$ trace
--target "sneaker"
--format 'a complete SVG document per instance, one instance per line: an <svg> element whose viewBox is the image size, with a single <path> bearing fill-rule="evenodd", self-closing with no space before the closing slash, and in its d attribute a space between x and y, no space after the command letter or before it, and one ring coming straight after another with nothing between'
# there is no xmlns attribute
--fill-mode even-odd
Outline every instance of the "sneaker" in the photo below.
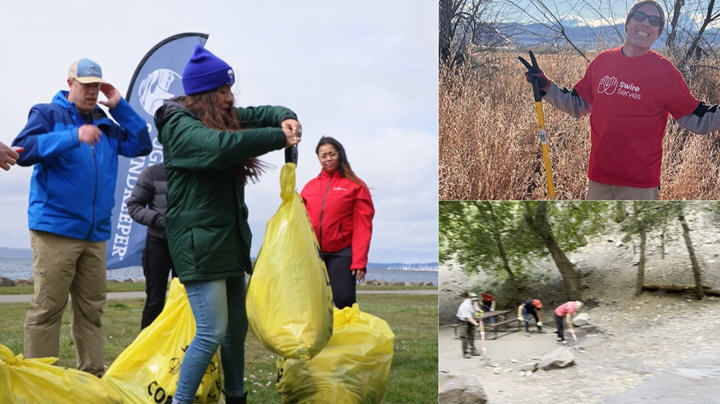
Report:
<svg viewBox="0 0 720 404"><path fill-rule="evenodd" d="M529 332L525 332L524 334L526 337L530 337L530 333Z"/></svg>
<svg viewBox="0 0 720 404"><path fill-rule="evenodd" d="M465 353L464 352L463 357L467 359L471 358L471 355L469 353Z"/></svg>
<svg viewBox="0 0 720 404"><path fill-rule="evenodd" d="M470 355L475 356L481 356L481 354L476 352L474 352Z"/></svg>

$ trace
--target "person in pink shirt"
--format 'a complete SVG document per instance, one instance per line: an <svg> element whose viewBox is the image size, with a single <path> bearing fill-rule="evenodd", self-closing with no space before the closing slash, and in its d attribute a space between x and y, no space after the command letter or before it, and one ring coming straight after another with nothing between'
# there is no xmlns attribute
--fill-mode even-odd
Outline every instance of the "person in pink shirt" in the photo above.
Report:
<svg viewBox="0 0 720 404"><path fill-rule="evenodd" d="M579 301L569 301L562 304L555 309L554 316L556 322L557 334L557 342L566 343L564 336L564 323L566 323L574 341L578 341L574 331L572 319L574 313L578 312L582 307L583 303Z"/></svg>
<svg viewBox="0 0 720 404"><path fill-rule="evenodd" d="M650 49L662 32L665 20L664 12L658 1L644 0L635 3L628 13L625 23L626 38L620 47L602 52L589 65L582 79L571 89L560 88L542 73L531 51L532 65L522 58L519 58L528 69L525 74L528 81L537 84L543 99L562 111L576 118L590 114L591 142L587 174L589 179L586 200L658 200L661 173L664 136L669 114L673 116L680 126L694 133L705 134L720 128L720 112L717 105L707 105L694 97L679 70L665 57Z"/></svg>

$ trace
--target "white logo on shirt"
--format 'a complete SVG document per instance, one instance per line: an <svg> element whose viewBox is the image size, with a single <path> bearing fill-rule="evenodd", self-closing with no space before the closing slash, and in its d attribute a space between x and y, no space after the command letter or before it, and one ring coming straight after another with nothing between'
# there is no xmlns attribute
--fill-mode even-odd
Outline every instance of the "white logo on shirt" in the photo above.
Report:
<svg viewBox="0 0 720 404"><path fill-rule="evenodd" d="M340 187L338 186L334 186L333 189L333 191L347 191L347 188Z"/></svg>
<svg viewBox="0 0 720 404"><path fill-rule="evenodd" d="M616 93L619 95L637 100L641 100L641 89L633 83L627 83L620 81L614 76L605 75L599 82L598 87L598 94L612 95Z"/></svg>
<svg viewBox="0 0 720 404"><path fill-rule="evenodd" d="M604 94L611 95L615 93L618 85L618 81L616 77L612 77L605 75L600 81L598 87L598 94Z"/></svg>

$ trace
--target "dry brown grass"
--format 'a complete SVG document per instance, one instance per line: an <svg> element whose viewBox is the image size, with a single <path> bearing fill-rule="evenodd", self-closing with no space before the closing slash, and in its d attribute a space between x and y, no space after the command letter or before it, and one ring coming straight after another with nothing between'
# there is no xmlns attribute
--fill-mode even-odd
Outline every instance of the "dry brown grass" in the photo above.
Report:
<svg viewBox="0 0 720 404"><path fill-rule="evenodd" d="M444 66L440 68L439 109L439 199L444 200L505 200L548 199L531 87L524 79L524 69L517 59L517 52L476 54L484 62L474 68L465 67L452 71ZM670 200L693 199L720 199L720 185L717 180L720 173L720 137L716 132L706 136L687 133L670 119L665 135L660 198ZM587 163L590 146L590 132L588 116L577 120L543 102L555 188L555 199L584 199L587 185ZM570 88L583 76L588 63L576 55L565 53L541 53L538 58L543 71L559 85ZM709 103L720 102L719 76L704 71L688 84L696 97Z"/></svg>

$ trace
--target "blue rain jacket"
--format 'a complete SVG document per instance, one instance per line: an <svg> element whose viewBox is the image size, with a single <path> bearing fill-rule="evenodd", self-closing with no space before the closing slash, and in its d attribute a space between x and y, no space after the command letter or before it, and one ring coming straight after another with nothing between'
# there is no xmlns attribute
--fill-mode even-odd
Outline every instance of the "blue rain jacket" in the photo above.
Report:
<svg viewBox="0 0 720 404"><path fill-rule="evenodd" d="M34 166L31 182L28 212L29 228L87 241L104 241L110 238L112 208L114 204L114 194L118 168L118 155L129 157L147 155L152 149L147 124L132 108L125 99L121 99L117 106L110 111L113 121L97 106L92 113L92 121L103 133L98 142L91 146L78 140L78 128L85 123L75 107L67 98L68 91L58 91L50 104L38 104L32 107L26 126L11 144L25 148L17 162L21 166Z"/></svg>

